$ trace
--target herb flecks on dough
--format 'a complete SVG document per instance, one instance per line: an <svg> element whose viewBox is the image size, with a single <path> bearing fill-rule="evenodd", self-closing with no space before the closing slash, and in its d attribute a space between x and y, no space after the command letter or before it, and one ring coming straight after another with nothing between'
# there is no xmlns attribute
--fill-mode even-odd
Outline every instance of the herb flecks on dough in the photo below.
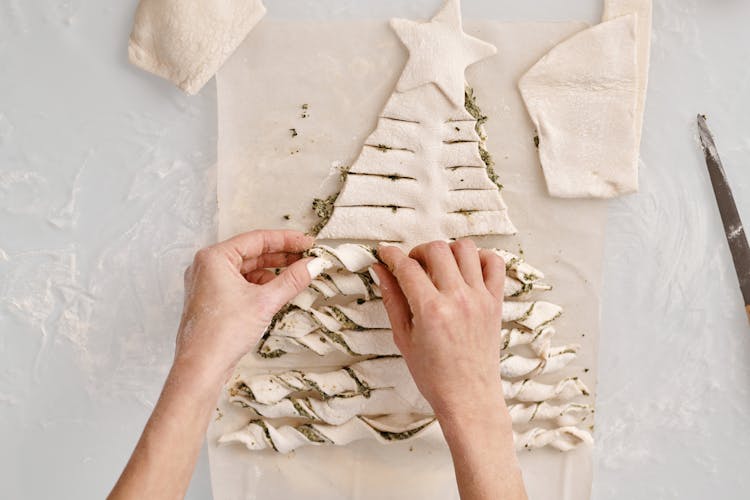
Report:
<svg viewBox="0 0 750 500"><path fill-rule="evenodd" d="M480 157L485 165L489 178L497 185L499 189L503 189L503 185L499 181L499 177L494 168L495 163L493 158L485 146L487 137L484 129L484 125L489 118L482 112L477 103L473 88L467 86L465 90L465 108L476 120L475 129L480 138L478 145Z"/></svg>

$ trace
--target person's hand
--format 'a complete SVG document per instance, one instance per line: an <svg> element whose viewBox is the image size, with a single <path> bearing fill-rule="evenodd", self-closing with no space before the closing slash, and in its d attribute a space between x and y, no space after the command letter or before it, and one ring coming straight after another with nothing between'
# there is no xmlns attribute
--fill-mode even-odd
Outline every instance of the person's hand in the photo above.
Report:
<svg viewBox="0 0 750 500"><path fill-rule="evenodd" d="M210 378L214 376L224 382L240 358L254 347L276 313L310 283L311 278L305 266L309 259L301 259L301 253L313 244L314 238L292 231L261 231L241 234L223 242L198 251L191 266L185 271L185 304L176 344L175 363L186 363ZM277 276L267 269L290 266Z"/></svg>
<svg viewBox="0 0 750 500"><path fill-rule="evenodd" d="M505 271L504 261L492 251L479 250L471 240L459 240L449 245L444 242L435 242L418 246L407 255L395 246L380 246L378 254L386 266L376 265L384 303L391 322L395 343L401 352L417 385L439 418L451 416L457 412L476 414L504 406L499 370L500 338Z"/></svg>

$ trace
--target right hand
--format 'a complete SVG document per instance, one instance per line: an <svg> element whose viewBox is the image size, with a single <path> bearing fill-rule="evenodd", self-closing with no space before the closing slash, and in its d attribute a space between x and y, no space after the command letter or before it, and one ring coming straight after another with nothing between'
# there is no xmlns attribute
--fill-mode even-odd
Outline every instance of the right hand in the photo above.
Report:
<svg viewBox="0 0 750 500"><path fill-rule="evenodd" d="M374 267L379 279L384 302L392 327L395 342L402 354L418 387L439 418L460 417L505 408L499 370L500 335L504 290L505 266L502 258L489 250L479 250L469 239L451 243L435 242L421 245L413 249L408 256L397 247L381 246L377 252L387 267L379 264Z"/></svg>

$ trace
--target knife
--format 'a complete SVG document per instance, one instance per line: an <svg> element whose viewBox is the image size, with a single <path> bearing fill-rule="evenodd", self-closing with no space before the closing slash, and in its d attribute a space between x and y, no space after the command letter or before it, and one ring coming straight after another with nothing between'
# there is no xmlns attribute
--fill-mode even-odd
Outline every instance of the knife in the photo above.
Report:
<svg viewBox="0 0 750 500"><path fill-rule="evenodd" d="M701 143L704 153L708 171L724 227L725 233L733 260L743 298L748 319L750 322L750 247L729 185L712 135L708 127L705 115L698 115L697 119Z"/></svg>

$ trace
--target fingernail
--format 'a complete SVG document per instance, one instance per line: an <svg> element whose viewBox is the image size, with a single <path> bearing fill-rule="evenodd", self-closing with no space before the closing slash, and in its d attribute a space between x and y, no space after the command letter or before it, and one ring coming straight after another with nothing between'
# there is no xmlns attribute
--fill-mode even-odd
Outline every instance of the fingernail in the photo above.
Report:
<svg viewBox="0 0 750 500"><path fill-rule="evenodd" d="M375 285L380 286L380 281L379 277L373 268L370 268L368 272Z"/></svg>
<svg viewBox="0 0 750 500"><path fill-rule="evenodd" d="M306 264L306 267L311 279L314 279L320 275L324 271L332 267L333 263L326 259L321 257L318 257L313 259Z"/></svg>

